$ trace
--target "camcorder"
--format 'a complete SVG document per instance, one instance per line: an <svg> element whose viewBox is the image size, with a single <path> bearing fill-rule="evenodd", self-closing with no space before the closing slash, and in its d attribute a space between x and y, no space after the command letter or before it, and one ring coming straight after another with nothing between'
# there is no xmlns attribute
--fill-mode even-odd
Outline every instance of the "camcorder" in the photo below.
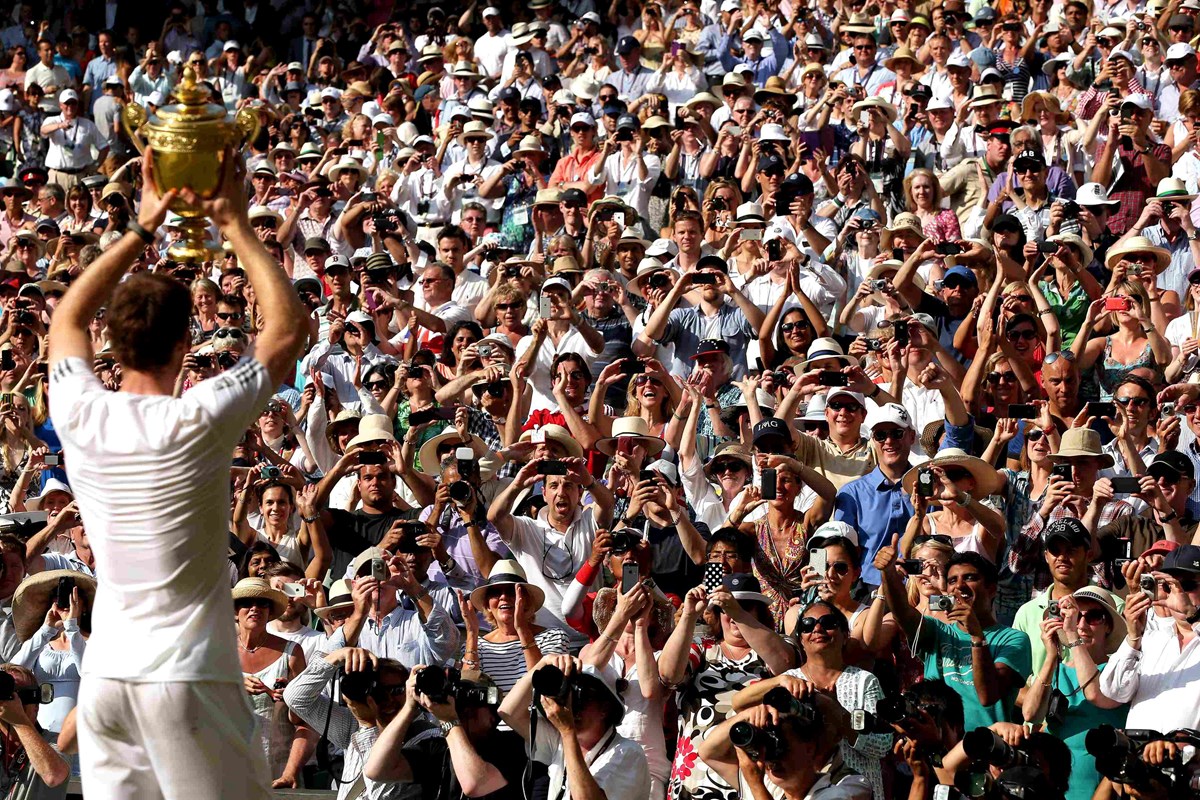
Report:
<svg viewBox="0 0 1200 800"><path fill-rule="evenodd" d="M747 753L752 759L770 762L783 760L787 754L787 744L779 724L757 727L745 721L739 721L730 728L729 737L731 744ZM814 703L796 698L783 687L776 687L765 693L762 704L775 708L779 715L786 718L800 736L807 739L814 737L821 728L821 714Z"/></svg>
<svg viewBox="0 0 1200 800"><path fill-rule="evenodd" d="M1168 741L1200 747L1200 732L1188 729L1177 730L1164 735L1156 731L1143 729L1117 729L1108 725L1103 725L1089 731L1085 738L1085 748L1096 760L1097 772L1114 782L1130 785L1145 792L1165 789L1170 798L1194 798L1200 787L1200 772L1192 765L1185 765L1177 755L1159 765L1148 764L1142 757L1143 749L1150 743L1156 741Z"/></svg>
<svg viewBox="0 0 1200 800"><path fill-rule="evenodd" d="M414 685L416 691L437 703L453 702L457 705L468 706L498 706L500 702L499 689L493 685L484 685L463 679L459 670L452 667L444 667L429 666L421 670L417 675Z"/></svg>

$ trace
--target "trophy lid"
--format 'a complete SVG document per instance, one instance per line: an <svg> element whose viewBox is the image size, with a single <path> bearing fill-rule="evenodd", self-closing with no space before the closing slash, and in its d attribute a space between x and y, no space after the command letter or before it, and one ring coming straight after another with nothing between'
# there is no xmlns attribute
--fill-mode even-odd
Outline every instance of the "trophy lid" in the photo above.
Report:
<svg viewBox="0 0 1200 800"><path fill-rule="evenodd" d="M228 112L224 105L212 102L212 92L206 85L197 82L194 70L190 67L185 67L181 81L172 92L179 102L156 109L155 115L159 121L168 125L175 123L195 124L199 122L221 120L228 116Z"/></svg>

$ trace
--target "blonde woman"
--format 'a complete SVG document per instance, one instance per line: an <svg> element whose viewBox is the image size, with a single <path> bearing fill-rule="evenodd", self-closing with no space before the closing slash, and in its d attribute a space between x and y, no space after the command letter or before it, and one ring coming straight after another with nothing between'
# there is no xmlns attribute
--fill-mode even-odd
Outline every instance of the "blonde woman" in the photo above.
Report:
<svg viewBox="0 0 1200 800"><path fill-rule="evenodd" d="M954 210L942 207L943 194L938 179L930 169L919 168L912 171L904 180L904 190L908 211L917 215L921 222L925 236L937 242L953 242L962 238L959 220Z"/></svg>
<svg viewBox="0 0 1200 800"><path fill-rule="evenodd" d="M466 626L466 640L462 662L464 669L480 670L489 676L502 691L509 691L526 671L532 670L547 654L564 654L568 652L567 634L559 628L546 628L534 623L534 618L544 602L544 591L527 581L524 571L515 560L500 560L493 565L486 584L477 588L468 596L459 590L458 595L463 620ZM482 615L493 630L481 636L478 615Z"/></svg>
<svg viewBox="0 0 1200 800"><path fill-rule="evenodd" d="M1085 375L1094 369L1102 400L1111 400L1116 387L1128 374L1139 374L1154 382L1159 382L1166 367L1172 360L1171 347L1150 321L1152 303L1144 285L1127 280L1115 283L1104 296L1090 304L1083 326L1072 345L1080 375ZM1103 337L1092 338L1092 334L1100 320L1107 315L1115 331ZM1112 311L1105 311L1108 301L1126 306Z"/></svg>
<svg viewBox="0 0 1200 800"><path fill-rule="evenodd" d="M39 493L41 484L41 464L49 447L35 436L33 428L30 403L22 393L0 393L0 514L12 513L16 497L26 501Z"/></svg>
<svg viewBox="0 0 1200 800"><path fill-rule="evenodd" d="M1035 91L1027 95L1022 105L1022 118L1025 124L1032 127L1038 136L1044 158L1049 166L1057 166L1073 177L1077 185L1082 185L1085 180L1084 172L1086 160L1079 142L1079 134L1070 124L1071 115L1062 109L1059 98L1049 92Z"/></svg>

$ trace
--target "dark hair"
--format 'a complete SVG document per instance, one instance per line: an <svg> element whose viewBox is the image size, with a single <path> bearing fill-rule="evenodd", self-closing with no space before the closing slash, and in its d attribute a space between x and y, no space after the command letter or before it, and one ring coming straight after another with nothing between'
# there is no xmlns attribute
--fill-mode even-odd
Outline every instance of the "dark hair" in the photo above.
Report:
<svg viewBox="0 0 1200 800"><path fill-rule="evenodd" d="M1061 739L1044 731L1029 733L1021 747L1025 752L1040 756L1040 761L1045 764L1046 776L1055 788L1064 792L1068 789L1072 761L1070 749Z"/></svg>
<svg viewBox="0 0 1200 800"><path fill-rule="evenodd" d="M304 573L295 565L287 561L283 561L270 567L266 572L265 578L269 579L275 577L281 577L291 579L300 579L304 578Z"/></svg>
<svg viewBox="0 0 1200 800"><path fill-rule="evenodd" d="M593 379L591 370L579 354L573 352L561 353L553 359L551 366L550 373L551 377L556 374L558 366L565 362L571 362L577 364L585 376L586 381L590 384Z"/></svg>
<svg viewBox="0 0 1200 800"><path fill-rule="evenodd" d="M243 311L247 308L247 301L243 296L236 294L222 294L218 300L219 304L235 307Z"/></svg>
<svg viewBox="0 0 1200 800"><path fill-rule="evenodd" d="M296 504L295 489L292 485L276 480L272 480L263 485L256 488L254 492L256 500L261 503L266 491L275 488L279 488L284 489L290 503L294 508Z"/></svg>
<svg viewBox="0 0 1200 800"><path fill-rule="evenodd" d="M457 238L466 246L470 246L470 238L460 226L451 224L443 227L437 232L435 242L445 238Z"/></svg>
<svg viewBox="0 0 1200 800"><path fill-rule="evenodd" d="M1144 391L1149 399L1152 408L1156 406L1156 401L1157 393L1152 384L1144 378L1137 375L1130 374L1124 377L1113 390L1114 397L1117 390L1123 386L1128 384L1136 386Z"/></svg>
<svg viewBox="0 0 1200 800"><path fill-rule="evenodd" d="M926 679L913 684L907 692L917 704L923 707L936 706L939 713L930 713L935 720L944 720L960 738L965 724L962 697L943 681L938 679Z"/></svg>
<svg viewBox="0 0 1200 800"><path fill-rule="evenodd" d="M453 368L457 367L457 361L451 346L455 338L460 331L465 329L475 336L477 342L483 338L483 332L481 327L475 320L458 320L445 333L442 350L439 356L439 362Z"/></svg>
<svg viewBox="0 0 1200 800"><path fill-rule="evenodd" d="M192 300L188 288L179 282L162 275L143 272L135 274L117 286L108 307L108 330L112 349L122 366L141 371L154 371L169 367L180 344L187 343L192 309Z"/></svg>
<svg viewBox="0 0 1200 800"><path fill-rule="evenodd" d="M282 561L277 550L270 543L263 541L257 541L249 546L238 562L238 580L251 577L248 572L251 560L258 554L266 553L270 555L272 561L276 564Z"/></svg>
<svg viewBox="0 0 1200 800"><path fill-rule="evenodd" d="M956 552L949 560L946 567L946 575L954 567L958 565L965 565L973 567L977 570L987 584L994 586L997 581L997 572L995 566L983 556L974 552Z"/></svg>
<svg viewBox="0 0 1200 800"><path fill-rule="evenodd" d="M713 547L719 543L729 544L735 548L738 558L748 562L752 560L755 548L753 539L741 533L737 528L730 526L725 526L712 533L709 539L706 554L711 552Z"/></svg>

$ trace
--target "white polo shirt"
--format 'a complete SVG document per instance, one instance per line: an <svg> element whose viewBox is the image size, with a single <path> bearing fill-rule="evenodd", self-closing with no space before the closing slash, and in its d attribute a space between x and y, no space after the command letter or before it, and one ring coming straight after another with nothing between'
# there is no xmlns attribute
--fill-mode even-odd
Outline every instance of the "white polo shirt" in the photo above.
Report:
<svg viewBox="0 0 1200 800"><path fill-rule="evenodd" d="M513 516L513 534L507 545L525 573L528 581L542 589L545 594L545 602L535 618L538 625L565 630L576 651L588 640L568 625L562 610L563 596L590 554L597 529L594 513L591 509L580 509L564 534L554 529L548 521L548 509L542 508L536 520L523 516Z"/></svg>
<svg viewBox="0 0 1200 800"><path fill-rule="evenodd" d="M98 152L109 147L107 138L100 132L95 123L88 119L76 117L68 127L53 131L48 137L49 147L46 158L46 168L56 170L72 170L85 168L96 163L93 148ZM43 124L56 124L66 121L62 115L47 118Z"/></svg>

